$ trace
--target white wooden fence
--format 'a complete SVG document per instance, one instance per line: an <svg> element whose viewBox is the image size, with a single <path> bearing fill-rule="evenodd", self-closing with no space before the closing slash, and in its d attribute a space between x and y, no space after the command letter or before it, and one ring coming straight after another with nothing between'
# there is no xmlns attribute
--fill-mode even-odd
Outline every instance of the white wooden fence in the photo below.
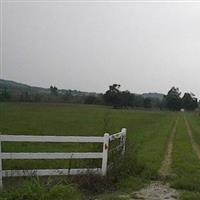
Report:
<svg viewBox="0 0 200 200"><path fill-rule="evenodd" d="M0 135L0 187L2 187L2 178L5 177L31 176L42 176L65 175L72 175L89 173L93 173L100 174L104 176L106 175L108 166L108 160L109 142L114 141L112 140L120 139L120 145L115 148L122 148L122 154L126 153L125 152L126 130L124 127L121 132L111 135L105 133L103 137L97 137L75 136L38 136L16 135ZM1 143L4 142L38 142L61 143L103 143L103 151L101 152L74 153L14 153L2 152ZM45 169L23 170L2 170L2 160L12 160L14 159L72 159L102 159L102 164L101 168L79 169Z"/></svg>

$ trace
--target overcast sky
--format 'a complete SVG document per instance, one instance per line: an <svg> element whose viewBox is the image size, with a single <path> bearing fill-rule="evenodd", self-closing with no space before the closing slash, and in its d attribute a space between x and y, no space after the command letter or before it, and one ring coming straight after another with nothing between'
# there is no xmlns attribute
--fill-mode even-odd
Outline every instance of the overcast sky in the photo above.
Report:
<svg viewBox="0 0 200 200"><path fill-rule="evenodd" d="M1 18L3 23L3 49L1 78L12 80L29 84L36 86L48 87L52 84L60 88L88 91L104 92L111 83L118 83L122 85L122 89L127 89L133 92L139 93L148 92L161 92L165 93L173 86L177 86L183 91L193 92L200 98L200 2L193 3L189 2L181 3L151 2L135 3L127 2L96 2L91 3L87 2L54 2L53 0L40 2L32 0L22 1L13 1L3 0L3 18Z"/></svg>

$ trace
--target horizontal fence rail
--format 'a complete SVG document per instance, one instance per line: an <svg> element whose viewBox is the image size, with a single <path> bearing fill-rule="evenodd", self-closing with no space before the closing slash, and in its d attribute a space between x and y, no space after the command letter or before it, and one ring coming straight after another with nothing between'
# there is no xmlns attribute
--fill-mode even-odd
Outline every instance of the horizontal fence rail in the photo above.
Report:
<svg viewBox="0 0 200 200"><path fill-rule="evenodd" d="M29 170L4 170L2 173L3 177L18 177L35 176L52 176L69 175L86 174L88 173L101 174L101 168L96 168L92 169L47 169Z"/></svg>
<svg viewBox="0 0 200 200"><path fill-rule="evenodd" d="M30 136L24 135L0 135L0 141L9 142L44 142L61 143L102 143L103 141L103 137L95 137L77 136L34 136L28 135Z"/></svg>
<svg viewBox="0 0 200 200"><path fill-rule="evenodd" d="M1 153L1 159L30 159L28 160L37 159L99 159L103 157L103 154L101 153Z"/></svg>
<svg viewBox="0 0 200 200"><path fill-rule="evenodd" d="M111 149L110 151L117 151L121 149L122 149L122 150L121 154L124 155L125 151L126 135L126 130L124 127L121 131L121 132L114 134L109 136L109 141L111 142L118 139L120 140L120 144L117 146Z"/></svg>
<svg viewBox="0 0 200 200"><path fill-rule="evenodd" d="M111 150L122 149L122 155L124 154L125 150L126 133L126 129L124 127L121 132L111 135L105 133L103 137L98 137L76 136L42 136L20 135L0 135L0 187L2 187L2 177L9 177L32 176L51 176L70 175L85 174L89 173L100 174L104 176L106 175L108 167L108 161L109 143L116 139L120 139L120 145ZM87 152L81 153L83 152L53 153L26 153L6 152L2 152L1 149L2 142L34 142L65 143L103 143L103 152ZM42 159L46 160L63 159L102 159L102 164L101 168L77 169L44 169L22 170L2 170L2 160L19 160L29 159L28 160Z"/></svg>
<svg viewBox="0 0 200 200"><path fill-rule="evenodd" d="M117 133L109 136L110 141L117 140L115 139L120 139L120 138L125 136L126 134L127 133L123 131L118 133Z"/></svg>

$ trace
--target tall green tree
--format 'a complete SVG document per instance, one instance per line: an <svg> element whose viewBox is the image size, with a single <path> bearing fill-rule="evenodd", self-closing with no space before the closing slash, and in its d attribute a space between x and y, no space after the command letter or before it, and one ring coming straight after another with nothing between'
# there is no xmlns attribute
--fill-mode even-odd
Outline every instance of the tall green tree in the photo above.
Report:
<svg viewBox="0 0 200 200"><path fill-rule="evenodd" d="M11 95L7 88L5 87L2 91L0 95L0 101L9 101L11 99Z"/></svg>
<svg viewBox="0 0 200 200"><path fill-rule="evenodd" d="M105 104L111 105L115 108L119 107L120 103L120 89L119 91L120 85L118 84L114 84L109 86L109 90L106 91L104 95L104 101L107 103Z"/></svg>
<svg viewBox="0 0 200 200"><path fill-rule="evenodd" d="M144 101L144 108L151 108L152 106L152 102L151 98L145 98Z"/></svg>
<svg viewBox="0 0 200 200"><path fill-rule="evenodd" d="M20 101L26 102L30 102L31 100L31 96L29 92L27 91L23 92L22 92L20 96Z"/></svg>
<svg viewBox="0 0 200 200"><path fill-rule="evenodd" d="M167 95L166 94L165 99L166 107L170 110L177 111L181 109L182 102L181 100L181 96L180 98L181 92L180 93L179 88L173 87L169 90L169 91Z"/></svg>
<svg viewBox="0 0 200 200"><path fill-rule="evenodd" d="M63 96L63 100L67 102L70 102L73 98L72 91L71 90L67 90L67 92L66 90Z"/></svg>
<svg viewBox="0 0 200 200"><path fill-rule="evenodd" d="M195 110L198 106L198 102L196 97L195 99L195 95L191 93L185 93L183 97L182 98L182 107L187 110Z"/></svg>
<svg viewBox="0 0 200 200"><path fill-rule="evenodd" d="M128 91L123 91L119 93L119 103L120 107L132 107L133 105L133 95Z"/></svg>
<svg viewBox="0 0 200 200"><path fill-rule="evenodd" d="M57 96L58 94L58 88L54 86L50 86L50 91L51 95Z"/></svg>

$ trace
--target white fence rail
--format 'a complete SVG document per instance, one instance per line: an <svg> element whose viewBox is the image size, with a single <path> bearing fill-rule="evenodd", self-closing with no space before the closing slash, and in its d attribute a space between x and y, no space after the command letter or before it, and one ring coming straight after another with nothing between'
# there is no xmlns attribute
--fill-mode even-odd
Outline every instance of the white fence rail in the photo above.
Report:
<svg viewBox="0 0 200 200"><path fill-rule="evenodd" d="M43 176L66 175L73 175L89 173L93 173L100 174L104 176L106 175L108 166L108 160L109 142L114 141L112 140L120 139L120 144L117 148L122 147L122 154L126 153L125 152L126 130L124 127L121 132L111 135L105 133L103 137L67 136L38 136L16 135L0 135L0 187L2 187L2 178L5 177L29 176ZM2 147L1 149L2 142L38 142L61 143L103 143L103 152L98 152L74 153L28 153L2 152ZM30 160L37 159L102 159L102 164L101 168L77 169L45 169L23 170L2 170L2 160L9 160L20 159L32 159Z"/></svg>

